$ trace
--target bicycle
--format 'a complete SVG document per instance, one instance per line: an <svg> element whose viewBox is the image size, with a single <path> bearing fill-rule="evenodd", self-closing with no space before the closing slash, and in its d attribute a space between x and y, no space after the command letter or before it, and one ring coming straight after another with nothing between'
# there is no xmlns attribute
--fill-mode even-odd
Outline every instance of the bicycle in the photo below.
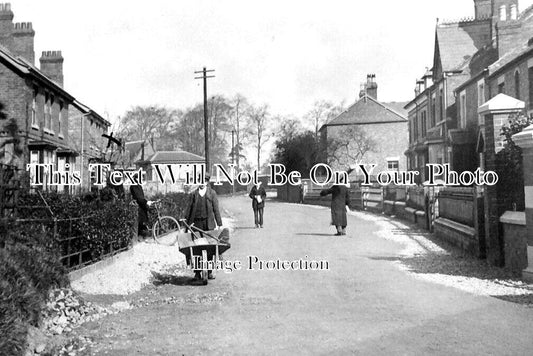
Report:
<svg viewBox="0 0 533 356"><path fill-rule="evenodd" d="M170 216L161 216L161 208L162 200L157 200L150 203L149 206L156 213L154 218L152 218L153 214L148 213L149 219L148 225L147 227L155 241L159 244L168 245L174 245L176 241L175 236L171 236L170 232L180 231L181 227L178 221L174 217ZM133 200L132 204L136 204Z"/></svg>

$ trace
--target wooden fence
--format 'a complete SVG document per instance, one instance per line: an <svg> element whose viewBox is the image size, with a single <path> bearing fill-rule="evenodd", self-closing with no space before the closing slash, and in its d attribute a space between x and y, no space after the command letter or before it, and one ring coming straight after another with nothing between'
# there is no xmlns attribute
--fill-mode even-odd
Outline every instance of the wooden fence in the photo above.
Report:
<svg viewBox="0 0 533 356"><path fill-rule="evenodd" d="M108 243L98 252L92 249L81 241L87 240L79 228L82 226L87 226L91 224L91 220L95 216L89 215L87 216L61 219L52 217L51 218L31 219L17 219L17 222L27 225L33 225L36 231L41 231L51 243L50 244L53 249L58 251L60 260L65 267L69 270L75 270L126 250L131 247L131 243L126 246L118 246L112 242ZM93 240L103 240L102 236L94 236ZM42 209L47 207L30 207L33 209L38 208ZM21 210L29 207L20 207Z"/></svg>

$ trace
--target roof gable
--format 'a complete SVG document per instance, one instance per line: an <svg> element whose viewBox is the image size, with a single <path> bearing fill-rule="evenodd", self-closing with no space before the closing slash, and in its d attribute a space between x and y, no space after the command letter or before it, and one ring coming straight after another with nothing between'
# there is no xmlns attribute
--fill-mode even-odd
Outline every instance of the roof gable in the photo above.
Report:
<svg viewBox="0 0 533 356"><path fill-rule="evenodd" d="M324 126L348 125L371 124L401 122L406 122L407 120L405 112L401 107L406 103L391 103L390 106L380 102L367 95L365 95L327 124Z"/></svg>
<svg viewBox="0 0 533 356"><path fill-rule="evenodd" d="M162 164L166 163L170 164L177 163L203 163L205 160L205 158L195 154L185 151L156 151L153 156L149 158L148 162L149 160L153 164Z"/></svg>
<svg viewBox="0 0 533 356"><path fill-rule="evenodd" d="M441 24L437 25L436 29L434 59L434 67L440 65L443 71L452 71L464 68L464 64L480 49L490 43L490 21L484 20L469 21Z"/></svg>

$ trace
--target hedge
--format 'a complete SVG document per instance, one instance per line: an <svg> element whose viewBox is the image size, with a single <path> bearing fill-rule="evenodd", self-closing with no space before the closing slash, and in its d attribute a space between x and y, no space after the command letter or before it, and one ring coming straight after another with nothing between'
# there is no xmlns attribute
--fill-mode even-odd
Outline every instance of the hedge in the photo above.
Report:
<svg viewBox="0 0 533 356"><path fill-rule="evenodd" d="M128 201L115 199L113 195L105 190L98 194L88 194L80 196L71 196L52 193L42 193L48 208L39 194L20 193L18 201L20 221L0 220L0 298L0 355L21 355L25 351L28 325L38 326L41 318L41 310L51 289L66 287L69 283L66 266L60 263L61 254L65 254L65 245L54 238L54 220L50 212L52 211L57 230L56 237L65 237L69 232L73 235L80 236L69 248L81 250L90 249L90 260L100 259L104 251L112 249L116 250L130 246L133 228L136 222L136 208L130 205Z"/></svg>

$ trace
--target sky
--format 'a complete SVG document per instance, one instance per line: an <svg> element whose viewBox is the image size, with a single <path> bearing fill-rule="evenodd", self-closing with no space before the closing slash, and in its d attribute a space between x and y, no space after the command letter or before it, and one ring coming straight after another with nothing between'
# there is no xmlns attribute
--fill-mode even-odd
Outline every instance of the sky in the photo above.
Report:
<svg viewBox="0 0 533 356"><path fill-rule="evenodd" d="M376 73L379 101L406 101L413 98L415 82L432 63L436 19L457 19L475 14L473 0L386 0L356 1L352 0L306 1L273 0L265 1L237 0L154 0L150 1L98 0L87 1L59 0L10 0L15 22L32 22L36 32L35 43L36 59L45 50L62 50L64 61L64 87L79 100L113 122L135 105L161 105L173 108L188 108L204 100L201 80L194 80L194 72L205 67L215 70L216 77L208 80L208 95L220 94L229 97L240 93L256 104L268 104L272 114L300 116L309 111L316 100L351 103L357 98L359 87L369 73ZM523 0L518 4L521 10L532 4L533 0Z"/></svg>

